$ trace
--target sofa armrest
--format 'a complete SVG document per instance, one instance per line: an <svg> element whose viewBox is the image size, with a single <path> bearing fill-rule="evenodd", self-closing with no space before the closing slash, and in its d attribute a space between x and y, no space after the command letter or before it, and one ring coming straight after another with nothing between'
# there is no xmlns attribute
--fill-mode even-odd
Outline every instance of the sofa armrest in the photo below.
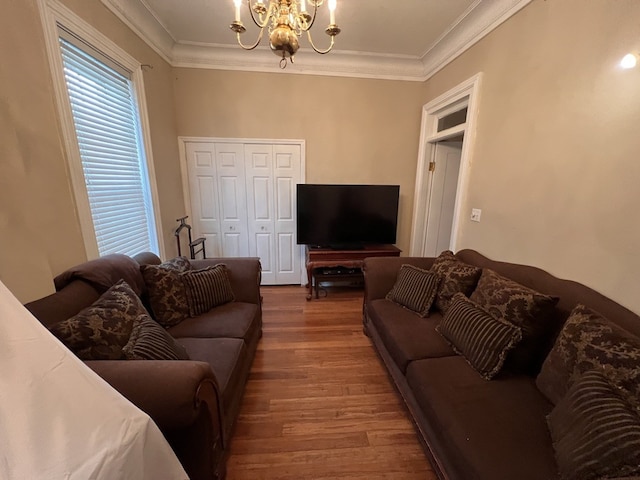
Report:
<svg viewBox="0 0 640 480"><path fill-rule="evenodd" d="M399 269L403 264L409 264L427 270L431 267L435 259L432 257L369 257L364 260L363 270L365 282L365 302L379 299L383 299L392 288L395 283Z"/></svg>
<svg viewBox="0 0 640 480"><path fill-rule="evenodd" d="M204 403L217 423L221 417L221 398L215 377L208 363L195 361L151 360L98 360L85 362L88 366L126 398L151 417L162 430L192 425Z"/></svg>
<svg viewBox="0 0 640 480"><path fill-rule="evenodd" d="M226 258L209 258L202 260L191 260L194 269L200 269L218 264L223 263L227 266L229 273L231 285L236 301L256 304L260 305L260 295L261 267L259 258L253 257L230 257Z"/></svg>

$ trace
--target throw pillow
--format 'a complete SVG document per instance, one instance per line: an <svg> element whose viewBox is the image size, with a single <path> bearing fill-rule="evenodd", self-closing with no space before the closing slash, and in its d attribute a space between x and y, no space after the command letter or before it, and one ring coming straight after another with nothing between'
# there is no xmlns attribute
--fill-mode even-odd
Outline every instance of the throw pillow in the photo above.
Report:
<svg viewBox="0 0 640 480"><path fill-rule="evenodd" d="M161 326L146 314L140 314L135 320L129 340L122 350L127 359L138 360L188 360L189 356L183 346L177 343L175 339Z"/></svg>
<svg viewBox="0 0 640 480"><path fill-rule="evenodd" d="M176 325L189 316L189 307L187 303L184 285L180 278L180 273L191 270L191 265L186 257L177 257L158 265L144 265L140 267L148 293L149 302L153 316L158 323L165 327Z"/></svg>
<svg viewBox="0 0 640 480"><path fill-rule="evenodd" d="M454 295L459 292L468 297L474 289L482 272L480 268L465 263L457 259L451 251L443 251L436 259L430 270L435 273L440 277L440 282L436 296L435 303L436 308L444 315Z"/></svg>
<svg viewBox="0 0 640 480"><path fill-rule="evenodd" d="M403 264L400 269L395 283L391 291L386 295L386 299L398 304L416 313L422 317L428 317L430 309L435 299L439 283L439 278L435 273L427 271L411 265Z"/></svg>
<svg viewBox="0 0 640 480"><path fill-rule="evenodd" d="M640 474L640 416L623 400L600 371L591 371L583 374L573 385L547 418L560 473L563 480L587 480L619 477L636 474Z"/></svg>
<svg viewBox="0 0 640 480"><path fill-rule="evenodd" d="M435 328L452 346L455 351L464 356L470 365L484 378L489 380L499 373L505 361L507 354L523 337L520 328L507 322L496 319L483 310L461 293L456 293L453 298L441 323Z"/></svg>
<svg viewBox="0 0 640 480"><path fill-rule="evenodd" d="M222 264L199 270L194 270L183 272L180 277L185 289L189 311L189 316L194 317L202 314L208 311L212 308L235 300L227 272L226 265Z"/></svg>
<svg viewBox="0 0 640 480"><path fill-rule="evenodd" d="M483 269L476 288L469 298L494 317L503 319L521 328L523 336L523 340L511 354L508 362L510 367L516 370L531 373L537 372L541 363L545 337L548 332L554 318L554 308L559 298L540 293L503 276L490 269Z"/></svg>
<svg viewBox="0 0 640 480"><path fill-rule="evenodd" d="M562 329L551 351L543 363L541 371L536 380L537 387L552 403L557 404L577 378L586 371L596 369L603 370L614 387L618 388L627 401L636 408L640 408L640 339L609 321L598 313L580 303L574 308Z"/></svg>
<svg viewBox="0 0 640 480"><path fill-rule="evenodd" d="M131 334L134 322L139 315L147 313L138 297L126 282L121 280L103 294L96 302L69 319L57 323L50 328L51 332L82 360L116 360L125 358L122 349L127 343Z"/></svg>

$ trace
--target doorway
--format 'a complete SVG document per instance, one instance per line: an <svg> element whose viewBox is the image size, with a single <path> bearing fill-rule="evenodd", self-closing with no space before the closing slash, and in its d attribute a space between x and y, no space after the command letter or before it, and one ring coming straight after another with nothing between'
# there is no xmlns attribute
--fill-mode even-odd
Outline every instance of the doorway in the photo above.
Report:
<svg viewBox="0 0 640 480"><path fill-rule="evenodd" d="M425 239L422 255L431 257L435 257L441 252L450 248L452 227L463 142L463 135L449 139L437 142L432 150L433 155L430 167L432 173L429 194Z"/></svg>
<svg viewBox="0 0 640 480"><path fill-rule="evenodd" d="M417 256L437 256L441 251L449 249L457 252L459 242L460 226L464 217L463 209L468 185L472 147L475 137L478 96L482 74L478 74L423 106L418 163L416 177L410 255Z"/></svg>

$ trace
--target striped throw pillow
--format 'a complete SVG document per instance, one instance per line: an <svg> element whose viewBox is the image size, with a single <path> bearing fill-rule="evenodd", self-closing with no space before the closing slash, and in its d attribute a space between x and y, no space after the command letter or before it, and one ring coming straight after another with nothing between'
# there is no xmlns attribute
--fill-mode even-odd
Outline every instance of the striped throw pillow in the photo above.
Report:
<svg viewBox="0 0 640 480"><path fill-rule="evenodd" d="M601 372L595 370L584 373L573 385L552 411L547 419L562 480L585 480L623 477L640 474L640 416L618 393Z"/></svg>
<svg viewBox="0 0 640 480"><path fill-rule="evenodd" d="M208 311L212 308L235 300L235 299L228 276L226 267L223 263L200 270L192 270L181 273L180 276L185 288L190 317L194 317L202 314Z"/></svg>
<svg viewBox="0 0 640 480"><path fill-rule="evenodd" d="M395 283L391 291L386 295L386 299L398 304L416 313L422 317L427 317L436 296L438 290L439 278L437 274L419 268L408 264L403 264L400 269Z"/></svg>
<svg viewBox="0 0 640 480"><path fill-rule="evenodd" d="M163 327L153 320L146 314L143 314L138 316L134 323L131 335L127 344L123 349L126 358L132 360L188 360L189 356L183 346L179 345L176 341Z"/></svg>
<svg viewBox="0 0 640 480"><path fill-rule="evenodd" d="M455 351L464 356L467 361L484 379L489 380L499 373L508 353L522 338L522 333L520 328L505 321L496 319L483 310L461 293L457 293L453 297L441 323L435 329L450 343Z"/></svg>

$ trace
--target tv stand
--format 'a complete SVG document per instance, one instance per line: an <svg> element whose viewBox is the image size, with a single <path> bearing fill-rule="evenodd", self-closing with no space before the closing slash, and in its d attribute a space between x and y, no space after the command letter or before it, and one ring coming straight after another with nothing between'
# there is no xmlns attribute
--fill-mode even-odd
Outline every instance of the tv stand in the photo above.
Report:
<svg viewBox="0 0 640 480"><path fill-rule="evenodd" d="M361 269L365 258L369 257L392 256L400 256L401 250L393 245L385 244L387 245L366 245L359 249L350 249L338 250L330 248L307 246L306 253L307 284L308 292L306 297L308 301L312 299L313 295L314 286L317 287L317 280L315 274L315 269L331 267L342 267L346 269ZM318 298L318 290L316 287L316 298Z"/></svg>

